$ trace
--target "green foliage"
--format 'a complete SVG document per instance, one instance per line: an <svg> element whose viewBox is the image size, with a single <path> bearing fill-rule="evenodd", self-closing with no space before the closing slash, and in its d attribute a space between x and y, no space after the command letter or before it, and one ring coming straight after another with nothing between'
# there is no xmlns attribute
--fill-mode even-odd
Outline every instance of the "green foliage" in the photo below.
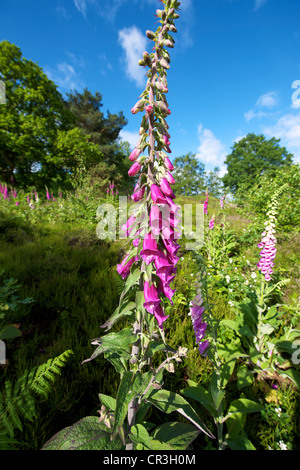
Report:
<svg viewBox="0 0 300 470"><path fill-rule="evenodd" d="M22 57L21 49L7 41L2 41L0 45L0 79L4 81L6 88L6 104L1 106L0 123L0 176L10 185L12 177L20 187L24 187L34 183L42 186L55 175L56 170L49 156L52 152L54 143L56 138L57 130L67 130L71 124L71 117L65 106L64 101L56 86L46 75L38 65ZM33 165L38 172L33 172ZM48 162L45 161L48 154Z"/></svg>
<svg viewBox="0 0 300 470"><path fill-rule="evenodd" d="M15 279L11 278L9 279L5 279L0 287L0 340L12 339L18 337L22 334L20 330L17 325L6 323L13 323L16 319L16 314L20 305L29 304L35 301L31 298L27 297L21 300L17 294L20 287ZM2 276L3 278L4 271L0 272L0 280Z"/></svg>
<svg viewBox="0 0 300 470"><path fill-rule="evenodd" d="M225 163L227 166L227 172L223 178L224 185L231 193L235 194L238 189L244 192L244 197L246 197L245 190L249 190L252 186L255 180L259 180L262 176L266 175L270 178L274 177L278 169L283 167L287 168L291 165L293 156L283 147L279 146L280 139L271 138L270 140L266 140L265 136L261 135L256 135L251 133L234 144L231 154L226 157Z"/></svg>
<svg viewBox="0 0 300 470"><path fill-rule="evenodd" d="M25 371L14 385L8 379L4 385L4 389L0 395L0 430L8 434L13 439L15 428L22 430L22 419L32 421L36 415L36 409L35 405L37 397L48 398L53 388L53 384L56 379L56 376L61 374L61 370L65 364L72 351L68 350L58 356L49 360L45 363L28 371Z"/></svg>
<svg viewBox="0 0 300 470"><path fill-rule="evenodd" d="M271 178L267 173L263 175L249 187L246 185L241 185L235 196L236 200L246 213L255 213L261 221L265 216L273 194L284 185L288 185L281 195L279 200L277 222L278 230L286 233L297 229L300 223L300 169L299 165L293 165L287 168L278 168Z"/></svg>
<svg viewBox="0 0 300 470"><path fill-rule="evenodd" d="M115 438L111 441L111 435L105 424L99 422L99 418L94 416L91 416L83 418L74 424L60 431L56 434L48 441L44 445L41 450L83 450L87 451L90 450L94 451L99 450L107 450L114 451L123 449L123 444L119 438Z"/></svg>
<svg viewBox="0 0 300 470"><path fill-rule="evenodd" d="M175 193L179 195L190 196L198 194L205 190L204 169L204 165L195 157L197 156L190 153L187 155L175 158L174 163L174 170L173 174L176 181L174 185L174 189Z"/></svg>

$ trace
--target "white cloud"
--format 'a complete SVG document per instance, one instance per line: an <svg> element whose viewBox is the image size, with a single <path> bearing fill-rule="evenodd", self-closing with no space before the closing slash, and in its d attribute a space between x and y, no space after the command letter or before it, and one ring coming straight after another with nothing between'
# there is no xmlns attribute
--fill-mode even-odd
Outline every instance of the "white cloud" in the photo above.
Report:
<svg viewBox="0 0 300 470"><path fill-rule="evenodd" d="M256 11L262 7L266 2L268 0L255 0L255 5L254 10Z"/></svg>
<svg viewBox="0 0 300 470"><path fill-rule="evenodd" d="M213 132L209 129L204 129L201 123L198 128L198 133L200 144L197 152L196 157L205 164L222 167L227 154L226 153L226 149L224 144L214 136Z"/></svg>
<svg viewBox="0 0 300 470"><path fill-rule="evenodd" d="M84 15L82 16L86 16L87 5L86 0L74 0L74 2L75 6L80 13Z"/></svg>
<svg viewBox="0 0 300 470"><path fill-rule="evenodd" d="M137 86L141 86L145 85L145 69L138 65L139 58L141 60L143 53L147 47L147 43L146 38L139 29L134 26L126 28L119 31L119 41L124 51L124 56L123 58L125 66L125 70L127 75L129 79L134 81Z"/></svg>
<svg viewBox="0 0 300 470"><path fill-rule="evenodd" d="M52 80L59 87L67 91L83 88L83 84L73 66L65 62L63 62L58 64L55 70L48 67L45 68L45 72L51 81Z"/></svg>
<svg viewBox="0 0 300 470"><path fill-rule="evenodd" d="M260 96L256 102L254 109L250 109L249 111L244 114L245 120L248 122L253 119L257 118L259 119L270 116L270 112L267 112L263 110L265 108L270 109L278 105L278 93L275 91L271 91L269 92L264 94Z"/></svg>
<svg viewBox="0 0 300 470"><path fill-rule="evenodd" d="M131 148L134 149L140 138L139 132L133 132L129 131L121 130L119 135L122 141L126 141L129 142Z"/></svg>
<svg viewBox="0 0 300 470"><path fill-rule="evenodd" d="M58 14L65 19L68 20L72 17L71 16L68 12L64 7L60 5L61 6L57 6L56 9L55 9Z"/></svg>
<svg viewBox="0 0 300 470"><path fill-rule="evenodd" d="M295 155L295 161L300 163L300 115L287 114L278 119L277 123L272 126L266 127L262 130L267 137L274 137L281 140L283 145L287 147L287 150Z"/></svg>
<svg viewBox="0 0 300 470"><path fill-rule="evenodd" d="M261 95L258 99L256 103L257 106L262 107L272 108L278 104L278 93L274 91L272 91L265 94Z"/></svg>

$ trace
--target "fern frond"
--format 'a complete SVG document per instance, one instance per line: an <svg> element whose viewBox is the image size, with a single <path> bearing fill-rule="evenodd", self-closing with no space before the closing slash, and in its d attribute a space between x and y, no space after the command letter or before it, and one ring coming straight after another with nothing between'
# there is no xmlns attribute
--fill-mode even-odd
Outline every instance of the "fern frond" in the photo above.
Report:
<svg viewBox="0 0 300 470"><path fill-rule="evenodd" d="M32 422L36 415L36 407L35 409L36 396L41 396L46 399L52 390L52 386L57 376L61 374L61 370L64 366L68 358L72 354L72 350L67 350L59 356L48 360L47 362L29 371L25 371L13 386L10 381L5 381L4 390L0 395L0 429L9 434L11 438L14 436L14 429L22 430L22 417Z"/></svg>

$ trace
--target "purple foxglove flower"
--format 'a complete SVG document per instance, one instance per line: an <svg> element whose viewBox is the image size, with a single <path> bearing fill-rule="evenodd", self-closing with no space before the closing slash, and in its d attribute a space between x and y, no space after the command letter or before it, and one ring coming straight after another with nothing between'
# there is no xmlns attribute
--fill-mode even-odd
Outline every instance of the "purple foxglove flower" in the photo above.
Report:
<svg viewBox="0 0 300 470"><path fill-rule="evenodd" d="M174 170L174 166L173 165L167 156L164 160L164 163L166 167L169 171L173 171Z"/></svg>
<svg viewBox="0 0 300 470"><path fill-rule="evenodd" d="M215 217L212 217L210 221L209 222L209 228L211 231L214 227L215 219Z"/></svg>
<svg viewBox="0 0 300 470"><path fill-rule="evenodd" d="M165 196L171 197L174 195L173 191L170 186L169 182L164 178L162 178L160 182L160 187Z"/></svg>
<svg viewBox="0 0 300 470"><path fill-rule="evenodd" d="M174 266L173 265L171 261L168 258L163 252L159 252L159 255L154 259L154 263L156 268L156 274L159 275L162 273L167 274L171 272L169 271L172 271Z"/></svg>
<svg viewBox="0 0 300 470"><path fill-rule="evenodd" d="M121 264L117 265L117 270L118 272L122 277L124 279L130 274L130 270L132 265L136 260L135 257L132 257L128 262L129 255L126 255L124 259Z"/></svg>
<svg viewBox="0 0 300 470"><path fill-rule="evenodd" d="M157 304L159 305L155 306L153 313L158 323L160 329L161 328L162 330L162 325L164 321L166 321L169 316L165 316L163 309L161 305L162 304Z"/></svg>
<svg viewBox="0 0 300 470"><path fill-rule="evenodd" d="M171 173L167 172L166 177L166 178L170 185L171 184L175 184L175 180Z"/></svg>
<svg viewBox="0 0 300 470"><path fill-rule="evenodd" d="M158 294L157 290L153 282L151 285L147 282L145 280L144 285L144 295L145 301L143 305L148 312L153 314L154 310L155 307L160 304L161 300L158 295Z"/></svg>
<svg viewBox="0 0 300 470"><path fill-rule="evenodd" d="M131 195L131 199L135 201L136 202L140 201L144 196L145 191L145 187L143 187L134 192L132 196Z"/></svg>
<svg viewBox="0 0 300 470"><path fill-rule="evenodd" d="M209 341L207 340L200 342L198 346L199 351L201 355L206 355L204 354L206 350L209 346Z"/></svg>
<svg viewBox="0 0 300 470"><path fill-rule="evenodd" d="M128 237L131 231L131 228L130 228L134 223L136 220L136 219L133 215L131 216L130 216L126 223L127 224L122 225L122 227L121 227L124 232L125 236L127 236Z"/></svg>
<svg viewBox="0 0 300 470"><path fill-rule="evenodd" d="M152 204L150 212L150 227L153 234L157 236L158 235L160 234L162 226L162 213L158 206L154 204Z"/></svg>
<svg viewBox="0 0 300 470"><path fill-rule="evenodd" d="M137 162L135 162L131 167L128 172L129 177L130 176L134 176L138 174L141 169L142 166Z"/></svg>
<svg viewBox="0 0 300 470"><path fill-rule="evenodd" d="M175 289L171 289L170 285L169 287L169 282L165 282L165 283L161 281L159 284L159 289L160 293L161 293L170 300L171 304L174 305L172 298L176 291Z"/></svg>
<svg viewBox="0 0 300 470"><path fill-rule="evenodd" d="M141 258L145 261L146 265L149 265L155 258L155 257L159 256L160 252L157 247L157 244L155 239L151 237L151 233L148 233L145 237L143 241L143 248L140 253Z"/></svg>
<svg viewBox="0 0 300 470"><path fill-rule="evenodd" d="M129 157L129 159L133 162L139 157L141 153L141 149L135 148L131 153Z"/></svg>
<svg viewBox="0 0 300 470"><path fill-rule="evenodd" d="M19 206L19 202L18 201L14 204L17 206Z"/></svg>
<svg viewBox="0 0 300 470"><path fill-rule="evenodd" d="M208 214L208 209L207 211L208 206L209 196L208 192L206 190L206 198L204 204L204 214Z"/></svg>
<svg viewBox="0 0 300 470"><path fill-rule="evenodd" d="M166 204L167 202L165 197L161 190L157 185L153 184L151 186L151 193L152 201L156 204Z"/></svg>
<svg viewBox="0 0 300 470"><path fill-rule="evenodd" d="M167 251L170 255L176 256L177 253L181 246L174 242L172 242L168 239L163 238L163 242L165 247Z"/></svg>

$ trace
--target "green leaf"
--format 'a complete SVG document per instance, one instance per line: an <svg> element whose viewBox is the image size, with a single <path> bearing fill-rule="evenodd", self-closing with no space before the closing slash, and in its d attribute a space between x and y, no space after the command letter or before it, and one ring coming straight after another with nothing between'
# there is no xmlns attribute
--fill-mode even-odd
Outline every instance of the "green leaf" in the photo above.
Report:
<svg viewBox="0 0 300 470"><path fill-rule="evenodd" d="M256 450L252 443L248 438L244 430L242 429L239 436L234 440L226 440L227 445L228 445L231 450Z"/></svg>
<svg viewBox="0 0 300 470"><path fill-rule="evenodd" d="M127 302L123 307L121 310L119 305L111 317L102 325L101 324L101 328L106 328L106 332L107 331L112 327L114 323L124 316L129 316L132 314L132 310L136 308L136 306L135 302Z"/></svg>
<svg viewBox="0 0 300 470"><path fill-rule="evenodd" d="M157 440L161 442L166 443L176 450L184 450L196 439L200 432L195 426L189 424L177 422L168 422L156 428L152 434L153 439Z"/></svg>
<svg viewBox="0 0 300 470"><path fill-rule="evenodd" d="M224 419L224 421L233 414L240 413L248 413L259 412L265 409L264 408L264 407L258 403L248 399L242 398L240 399L234 400L230 405L227 415Z"/></svg>
<svg viewBox="0 0 300 470"><path fill-rule="evenodd" d="M151 441L151 437L150 437L148 432L144 426L140 424L137 424L131 427L131 434L130 432L129 437L134 443L139 444L141 444L148 449L152 449Z"/></svg>
<svg viewBox="0 0 300 470"><path fill-rule="evenodd" d="M41 450L120 450L124 447L118 436L111 440L111 434L108 429L103 423L99 423L99 418L94 416L90 416L82 419L71 426L60 431L56 434L48 441L44 445Z"/></svg>
<svg viewBox="0 0 300 470"><path fill-rule="evenodd" d="M20 330L16 327L12 325L6 325L0 332L0 340L9 339L10 339L22 336L22 334Z"/></svg>
<svg viewBox="0 0 300 470"><path fill-rule="evenodd" d="M253 382L253 374L251 373L246 365L243 365L237 368L237 374L238 380L237 384L238 390L240 390L245 387L251 386Z"/></svg>
<svg viewBox="0 0 300 470"><path fill-rule="evenodd" d="M181 392L185 397L190 398L197 401L201 403L214 418L217 414L212 398L208 391L201 386L197 385L195 386L188 387L182 390L181 391Z"/></svg>
<svg viewBox="0 0 300 470"><path fill-rule="evenodd" d="M115 411L116 405L116 399L107 395L106 395L99 393L99 395L98 395L101 402L105 407L112 411Z"/></svg>
<svg viewBox="0 0 300 470"><path fill-rule="evenodd" d="M122 426L128 411L129 403L141 393L147 385L147 381L151 380L150 379L150 375L147 373L142 375L140 372L134 373L130 371L126 371L123 375L120 383L116 400L116 405L114 418L114 422L113 435L115 435L117 429Z"/></svg>
<svg viewBox="0 0 300 470"><path fill-rule="evenodd" d="M97 345L99 347L95 350L90 358L83 361L83 363L91 361L99 355L108 350L115 351L120 353L123 351L128 354L130 353L130 345L134 343L137 339L137 335L133 334L131 328L123 328L120 332L116 333L110 333L107 335L97 339L92 340L92 344Z"/></svg>
<svg viewBox="0 0 300 470"><path fill-rule="evenodd" d="M190 421L202 431L210 437L214 437L206 426L202 422L195 411L187 401L182 397L176 393L165 390L155 390L148 396L147 400L159 409L164 412L168 414L172 412L176 411L185 417Z"/></svg>
<svg viewBox="0 0 300 470"><path fill-rule="evenodd" d="M174 353L177 351L175 349L169 346L162 342L151 342L148 346L147 350L146 350L144 358L145 360L151 357L157 352L162 351L166 351Z"/></svg>
<svg viewBox="0 0 300 470"><path fill-rule="evenodd" d="M289 370L285 370L284 373L281 373L282 378L283 377L287 377L292 380L295 385L300 389L300 374L297 370L293 369L287 369Z"/></svg>

